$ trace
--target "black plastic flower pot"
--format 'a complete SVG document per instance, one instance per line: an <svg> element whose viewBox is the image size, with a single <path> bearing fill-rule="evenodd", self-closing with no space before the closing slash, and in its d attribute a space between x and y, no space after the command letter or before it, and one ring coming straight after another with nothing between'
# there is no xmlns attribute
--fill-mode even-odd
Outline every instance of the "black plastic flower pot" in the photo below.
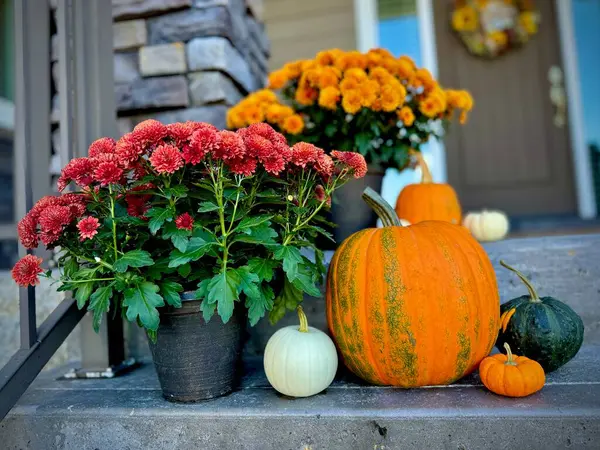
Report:
<svg viewBox="0 0 600 450"><path fill-rule="evenodd" d="M203 318L199 301L194 299L194 292L182 294L182 308L165 307L160 310L160 324L158 330L156 343L149 342L154 363L165 399L174 402L196 402L229 394L237 385L241 374L241 357L245 327L245 315L243 309L238 307L226 325L216 314L207 324Z"/></svg>
<svg viewBox="0 0 600 450"><path fill-rule="evenodd" d="M377 222L377 216L374 212L362 199L362 193L366 187L370 187L377 192L381 192L383 178L385 174L384 170L370 166L368 172L364 178L358 179L352 179L339 189L334 192L330 216L330 221L337 225L332 231L336 244L331 243L327 245L328 249L332 249L339 245L347 238L358 231L366 228L375 227Z"/></svg>

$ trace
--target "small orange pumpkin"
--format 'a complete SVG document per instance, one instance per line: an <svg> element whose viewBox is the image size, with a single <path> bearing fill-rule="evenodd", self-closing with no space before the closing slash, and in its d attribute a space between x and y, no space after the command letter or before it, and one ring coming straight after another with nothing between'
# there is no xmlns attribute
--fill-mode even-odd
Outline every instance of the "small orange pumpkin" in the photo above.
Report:
<svg viewBox="0 0 600 450"><path fill-rule="evenodd" d="M439 220L459 225L462 220L462 214L461 207L456 192L449 184L443 183L434 183L428 167L421 153L419 152L413 152L422 171L422 178L421 183L416 184L412 184L405 186L398 197L395 209L399 217L413 224L428 220Z"/></svg>
<svg viewBox="0 0 600 450"><path fill-rule="evenodd" d="M506 355L500 354L489 356L482 361L479 368L480 378L487 389L499 395L511 397L524 397L532 394L542 389L545 383L545 374L541 365L535 361L523 356L519 356L513 355L509 345L505 342Z"/></svg>

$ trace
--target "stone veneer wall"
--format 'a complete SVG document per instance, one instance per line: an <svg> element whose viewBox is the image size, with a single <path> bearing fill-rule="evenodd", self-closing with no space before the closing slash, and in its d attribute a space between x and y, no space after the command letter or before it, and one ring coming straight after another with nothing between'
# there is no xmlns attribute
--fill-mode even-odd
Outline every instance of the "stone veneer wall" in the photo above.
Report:
<svg viewBox="0 0 600 450"><path fill-rule="evenodd" d="M125 134L142 120L152 117L167 123L190 120L208 122L224 128L226 109L247 93L263 86L266 78L269 45L262 23L262 0L112 0L114 22L113 32L115 91L118 112L119 134ZM0 272L0 368L19 347L19 323L18 290L7 272ZM54 97L51 118L53 125L53 155L50 170L54 182L65 162L59 159L59 111L57 34L52 36L52 72ZM38 289L38 323L39 325L63 298L56 291L44 281ZM77 327L46 367L56 366L80 356L79 331ZM126 333L131 342L129 346L133 352L146 353L145 342L139 343L139 334L130 328ZM56 8L56 0L49 0L52 7Z"/></svg>

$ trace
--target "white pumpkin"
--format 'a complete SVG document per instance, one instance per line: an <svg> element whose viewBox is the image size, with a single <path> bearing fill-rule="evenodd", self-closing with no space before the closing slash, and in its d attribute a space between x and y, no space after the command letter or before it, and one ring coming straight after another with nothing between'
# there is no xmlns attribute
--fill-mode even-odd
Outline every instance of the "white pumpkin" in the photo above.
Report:
<svg viewBox="0 0 600 450"><path fill-rule="evenodd" d="M278 330L269 340L266 347L264 357L264 368L268 381L278 392L291 397L306 397L314 395L326 389L332 382L336 373L338 365L337 351L334 344L328 335L318 329L308 326L307 318L299 305L298 310L300 326L289 326Z"/></svg>
<svg viewBox="0 0 600 450"><path fill-rule="evenodd" d="M407 227L405 226L410 226L411 224L408 220L404 219L400 219L400 222L402 226Z"/></svg>
<svg viewBox="0 0 600 450"><path fill-rule="evenodd" d="M463 221L463 225L467 228L476 239L483 242L495 241L503 239L507 234L509 230L509 221L506 215L500 211L492 211L485 210L478 212L471 212L466 215Z"/></svg>

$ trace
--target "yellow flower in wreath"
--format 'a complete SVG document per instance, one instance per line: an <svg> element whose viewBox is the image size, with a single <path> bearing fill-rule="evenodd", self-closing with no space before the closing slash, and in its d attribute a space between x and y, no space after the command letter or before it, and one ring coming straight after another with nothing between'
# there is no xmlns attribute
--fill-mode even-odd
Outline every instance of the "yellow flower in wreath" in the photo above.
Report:
<svg viewBox="0 0 600 450"><path fill-rule="evenodd" d="M337 109L337 104L339 101L341 96L341 92L337 88L333 86L328 86L321 90L319 95L318 104L322 107L328 109L333 110Z"/></svg>
<svg viewBox="0 0 600 450"><path fill-rule="evenodd" d="M460 32L471 32L476 30L479 24L477 12L473 7L469 6L464 6L454 11L452 18L452 24L454 29Z"/></svg>
<svg viewBox="0 0 600 450"><path fill-rule="evenodd" d="M530 35L536 34L538 30L538 26L535 13L527 11L520 14L519 19L519 23L522 28Z"/></svg>
<svg viewBox="0 0 600 450"><path fill-rule="evenodd" d="M355 114L361 109L362 105L362 99L361 94L359 90L351 90L344 93L342 101L342 106L345 112L349 114Z"/></svg>
<svg viewBox="0 0 600 450"><path fill-rule="evenodd" d="M304 128L304 121L301 116L297 114L294 114L285 118L283 121L282 126L283 130L288 133L296 135L302 132Z"/></svg>
<svg viewBox="0 0 600 450"><path fill-rule="evenodd" d="M502 48L506 46L508 42L508 38L507 34L503 31L496 31L491 33L487 36L499 47Z"/></svg>

